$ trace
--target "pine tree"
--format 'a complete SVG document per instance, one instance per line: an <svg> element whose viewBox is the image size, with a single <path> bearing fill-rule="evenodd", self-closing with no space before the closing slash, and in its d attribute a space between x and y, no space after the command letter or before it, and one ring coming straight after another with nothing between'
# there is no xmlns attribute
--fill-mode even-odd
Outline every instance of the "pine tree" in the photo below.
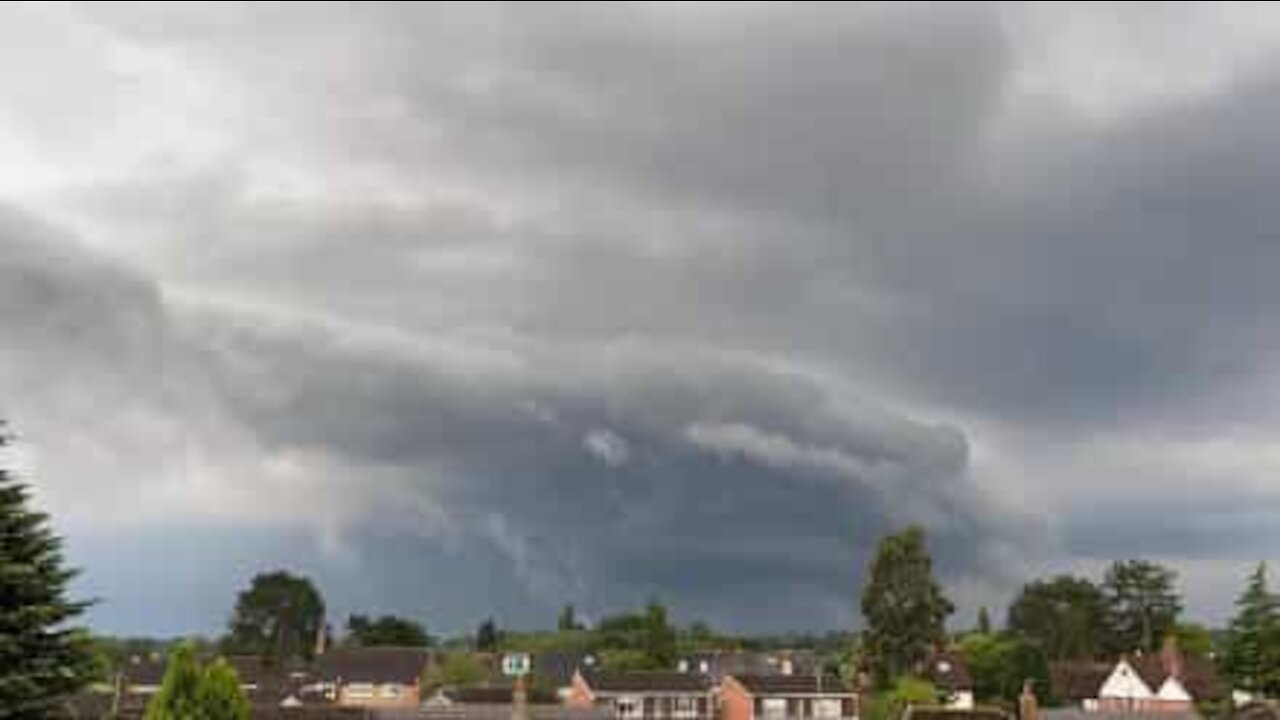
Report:
<svg viewBox="0 0 1280 720"><path fill-rule="evenodd" d="M981 634L986 635L992 633L992 626L988 610L986 606L982 606L979 610L977 621L976 631Z"/></svg>
<svg viewBox="0 0 1280 720"><path fill-rule="evenodd" d="M1268 589L1265 563L1260 563L1250 577L1245 589L1236 601L1238 612L1231 622L1224 663L1225 668L1238 688L1271 697L1280 696L1280 599Z"/></svg>
<svg viewBox="0 0 1280 720"><path fill-rule="evenodd" d="M898 534L884 537L873 560L862 596L862 609L865 620L864 646L877 682L883 688L904 674L912 672L925 661L930 650L945 641L945 618L955 609L932 577L932 562L925 545L924 530L914 526Z"/></svg>
<svg viewBox="0 0 1280 720"><path fill-rule="evenodd" d="M196 716L202 681L202 674L193 643L184 642L174 649L170 655L161 687L147 704L144 720L187 720Z"/></svg>
<svg viewBox="0 0 1280 720"><path fill-rule="evenodd" d="M67 585L76 573L64 565L60 540L50 529L47 516L29 508L29 488L0 467L0 719L42 718L63 698L84 686L91 678L96 665L85 632L68 626L88 605L67 599ZM9 443L0 424L0 448Z"/></svg>
<svg viewBox="0 0 1280 720"><path fill-rule="evenodd" d="M219 659L205 669L196 697L201 720L248 720L251 713L251 706L241 687L240 679L234 668L223 659Z"/></svg>

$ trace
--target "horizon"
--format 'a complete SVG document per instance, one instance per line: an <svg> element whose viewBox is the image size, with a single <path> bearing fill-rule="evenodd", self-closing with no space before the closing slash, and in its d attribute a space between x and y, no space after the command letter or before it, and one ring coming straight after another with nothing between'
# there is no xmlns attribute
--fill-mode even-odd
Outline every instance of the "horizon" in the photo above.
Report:
<svg viewBox="0 0 1280 720"><path fill-rule="evenodd" d="M78 595L101 598L86 622L114 636L218 633L253 573L280 567L312 578L339 619L353 612L412 616L437 633L466 631L491 614L506 628L549 627L564 602L597 619L661 597L680 623L700 620L729 633L855 629L864 571L880 537L913 523L926 528L936 576L957 608L950 627L969 627L982 606L998 621L1023 583L1063 572L1098 579L1109 561L1143 557L1176 569L1188 619L1221 628L1251 569L1280 549L1280 363L1277 193L1280 189L1280 9L1239 5L622 3L618 5L28 4L0 8L0 416L20 440L13 461L65 541Z"/></svg>

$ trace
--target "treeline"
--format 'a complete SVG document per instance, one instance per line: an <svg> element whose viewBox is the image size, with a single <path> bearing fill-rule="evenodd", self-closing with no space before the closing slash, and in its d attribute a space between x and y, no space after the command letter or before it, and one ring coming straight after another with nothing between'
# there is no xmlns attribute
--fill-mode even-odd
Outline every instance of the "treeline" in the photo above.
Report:
<svg viewBox="0 0 1280 720"><path fill-rule="evenodd" d="M977 700L1008 705L1015 703L1025 680L1031 679L1042 702L1054 703L1049 668L1051 662L1111 661L1122 655L1158 651L1168 638L1174 638L1183 653L1213 663L1234 687L1268 697L1280 697L1280 598L1269 589L1265 565L1259 564L1236 602L1237 612L1226 632L1216 632L1182 619L1183 602L1176 586L1177 572L1148 560L1135 559L1112 562L1098 581L1070 574L1034 580L1023 585L1006 612L1004 628L996 627L987 608L980 609L976 628L949 635L945 622L955 609L933 577L923 529L913 527L883 539L868 569L862 599L865 629L851 665L854 673L863 674L874 693L868 705L870 718L889 716L904 703L943 699L928 682L927 662L942 647L956 647L968 661Z"/></svg>

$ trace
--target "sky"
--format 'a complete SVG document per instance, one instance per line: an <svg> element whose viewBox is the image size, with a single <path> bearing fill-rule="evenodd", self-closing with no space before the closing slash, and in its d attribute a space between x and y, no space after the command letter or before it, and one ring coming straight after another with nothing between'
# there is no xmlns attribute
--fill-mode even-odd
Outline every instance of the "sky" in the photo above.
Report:
<svg viewBox="0 0 1280 720"><path fill-rule="evenodd" d="M338 626L348 612L408 614L438 632L465 632L492 613L504 627L549 627L566 601L589 620L661 597L677 618L745 632L855 628L863 571L879 537L916 522L926 528L938 575L964 628L983 604L1000 616L1022 582L1057 572L1098 576L1110 560L1144 556L1176 568L1190 618L1220 624L1254 562L1280 559L1280 202L1280 12L1247 4L472 5L10 3L0 10L0 410L20 440L11 459L65 538L96 630L126 634L217 633L253 573L283 567L316 581Z"/></svg>

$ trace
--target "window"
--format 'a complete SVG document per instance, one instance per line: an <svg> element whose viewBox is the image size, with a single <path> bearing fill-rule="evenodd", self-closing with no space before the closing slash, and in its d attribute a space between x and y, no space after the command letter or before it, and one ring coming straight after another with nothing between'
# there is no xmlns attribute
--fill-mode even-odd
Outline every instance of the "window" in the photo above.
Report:
<svg viewBox="0 0 1280 720"><path fill-rule="evenodd" d="M697 703L695 698L687 697L677 697L674 702L673 715L674 718L697 718Z"/></svg>
<svg viewBox="0 0 1280 720"><path fill-rule="evenodd" d="M394 683L382 685L381 692L382 697L388 699L394 699L400 697L401 693L401 685Z"/></svg>
<svg viewBox="0 0 1280 720"><path fill-rule="evenodd" d="M346 697L352 699L371 699L374 695L374 689L372 683L351 683L346 686L345 693Z"/></svg>
<svg viewBox="0 0 1280 720"><path fill-rule="evenodd" d="M763 717L772 720L777 720L786 717L787 709L787 701L783 698L765 698L763 701Z"/></svg>
<svg viewBox="0 0 1280 720"><path fill-rule="evenodd" d="M615 708L619 718L639 718L642 714L640 701L636 698L627 696L618 698L615 702Z"/></svg>
<svg viewBox="0 0 1280 720"><path fill-rule="evenodd" d="M823 719L840 718L842 714L842 703L840 699L825 698L814 700L813 711L813 717Z"/></svg>

